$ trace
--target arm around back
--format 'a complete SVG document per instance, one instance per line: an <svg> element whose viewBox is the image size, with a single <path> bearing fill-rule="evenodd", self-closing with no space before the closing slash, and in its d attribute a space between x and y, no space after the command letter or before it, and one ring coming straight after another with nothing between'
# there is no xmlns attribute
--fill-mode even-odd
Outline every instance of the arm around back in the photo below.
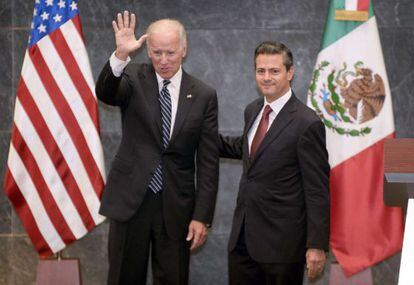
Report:
<svg viewBox="0 0 414 285"><path fill-rule="evenodd" d="M219 145L220 157L225 158L237 159L241 160L242 158L243 137L241 136L224 136L220 134L219 135Z"/></svg>

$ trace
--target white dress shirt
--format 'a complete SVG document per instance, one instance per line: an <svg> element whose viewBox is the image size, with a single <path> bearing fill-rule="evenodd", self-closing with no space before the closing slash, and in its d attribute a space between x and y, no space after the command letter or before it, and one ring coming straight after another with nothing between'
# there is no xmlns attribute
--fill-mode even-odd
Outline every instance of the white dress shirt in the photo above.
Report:
<svg viewBox="0 0 414 285"><path fill-rule="evenodd" d="M292 96L292 92L290 88L289 89L285 94L274 101L270 103L267 102L266 98L264 98L264 103L263 107L257 116L252 126L248 132L248 136L249 154L250 154L251 149L251 145L253 140L259 124L265 107L268 105L271 107L272 111L269 115L269 122L267 131L268 131L276 117L280 111L291 97Z"/></svg>
<svg viewBox="0 0 414 285"><path fill-rule="evenodd" d="M171 97L172 108L171 113L171 121L170 140L171 138L174 127L178 105L179 95L182 77L182 68L181 65L177 73L173 77L169 79L171 82L167 87ZM132 59L128 56L127 60L124 61L119 59L115 56L115 51L111 56L109 60L113 75L117 77L121 76L124 69L131 60ZM163 79L157 72L156 75L158 84L159 92L163 89Z"/></svg>

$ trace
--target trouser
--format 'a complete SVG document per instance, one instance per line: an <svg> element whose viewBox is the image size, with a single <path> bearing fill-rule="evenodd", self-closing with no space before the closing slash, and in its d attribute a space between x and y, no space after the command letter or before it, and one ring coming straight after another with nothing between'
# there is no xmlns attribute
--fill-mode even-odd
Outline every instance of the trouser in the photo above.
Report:
<svg viewBox="0 0 414 285"><path fill-rule="evenodd" d="M247 249L245 241L245 231L243 226L240 233L236 246L228 255L229 273L229 283L232 285L299 285L303 284L304 264L303 262L295 263L261 263L252 259ZM259 240L254 242L260 243Z"/></svg>
<svg viewBox="0 0 414 285"><path fill-rule="evenodd" d="M159 284L166 285L171 284L184 285L188 284L189 263L190 249L189 250L190 243L184 240L174 240L169 237L166 231L163 215L162 206L162 192L155 194L150 191L148 191L141 206L137 212L129 221L125 222L110 221L109 240L109 262L108 285L129 285L146 284L149 255L151 251L152 272L154 285Z"/></svg>

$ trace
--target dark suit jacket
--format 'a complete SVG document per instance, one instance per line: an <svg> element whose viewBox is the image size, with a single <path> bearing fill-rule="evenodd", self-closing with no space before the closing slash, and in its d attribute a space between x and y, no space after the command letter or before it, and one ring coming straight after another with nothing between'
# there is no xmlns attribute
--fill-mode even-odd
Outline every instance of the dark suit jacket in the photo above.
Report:
<svg viewBox="0 0 414 285"><path fill-rule="evenodd" d="M163 210L167 231L171 238L180 239L187 235L189 222L193 219L211 225L214 212L218 182L218 153L217 98L215 90L183 71L180 93L175 123L169 146L163 152L161 138L161 114L160 110L158 84L153 66L149 64L129 64L119 79L113 75L108 61L101 73L96 86L96 93L99 99L108 104L120 107L122 116L122 139L109 173L101 204L100 213L117 221L126 221L131 218L140 206L146 193L153 172L161 161L163 165Z"/></svg>
<svg viewBox="0 0 414 285"><path fill-rule="evenodd" d="M269 263L302 262L305 258L305 252L307 248L315 248L328 250L330 220L329 177L330 168L328 162L328 156L325 145L325 127L314 112L302 103L293 95L277 116L267 133L253 160L249 160L248 141L247 134L263 105L263 97L249 104L245 110L245 124L243 137L220 137L220 153L221 157L243 159L243 169L229 243L229 250L234 249L244 220L245 230L245 239L249 254L258 262Z"/></svg>

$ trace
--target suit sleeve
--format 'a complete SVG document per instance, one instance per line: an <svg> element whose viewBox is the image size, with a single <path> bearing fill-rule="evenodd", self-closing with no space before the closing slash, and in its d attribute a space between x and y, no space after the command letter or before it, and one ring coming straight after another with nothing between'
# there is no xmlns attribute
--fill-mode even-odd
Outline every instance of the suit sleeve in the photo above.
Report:
<svg viewBox="0 0 414 285"><path fill-rule="evenodd" d="M218 143L218 128L217 115L218 111L217 96L215 93L211 97L204 113L203 124L196 157L197 169L197 180L196 187L197 187L195 203L195 207L193 215L193 219L207 224L211 224L213 219L218 187L219 156Z"/></svg>
<svg viewBox="0 0 414 285"><path fill-rule="evenodd" d="M330 170L325 140L325 128L321 121L315 121L306 130L299 140L298 145L298 156L302 177L305 199L307 218L307 248L312 248L329 250L330 216L329 174Z"/></svg>
<svg viewBox="0 0 414 285"><path fill-rule="evenodd" d="M130 90L130 86L127 73L123 73L120 77L116 77L112 72L111 66L108 61L102 70L98 78L96 86L96 94L99 100L100 100L107 104L114 106L118 106L123 107L127 105L131 94Z"/></svg>
<svg viewBox="0 0 414 285"><path fill-rule="evenodd" d="M237 159L241 160L242 158L243 137L241 136L236 137L226 136L219 134L219 149L220 157L226 158Z"/></svg>
<svg viewBox="0 0 414 285"><path fill-rule="evenodd" d="M219 145L220 157L225 158L237 159L241 160L243 156L243 141L244 135L240 136L224 136L220 134L219 137ZM246 122L247 123L249 115L249 106L245 108L244 115L244 122L246 126Z"/></svg>

